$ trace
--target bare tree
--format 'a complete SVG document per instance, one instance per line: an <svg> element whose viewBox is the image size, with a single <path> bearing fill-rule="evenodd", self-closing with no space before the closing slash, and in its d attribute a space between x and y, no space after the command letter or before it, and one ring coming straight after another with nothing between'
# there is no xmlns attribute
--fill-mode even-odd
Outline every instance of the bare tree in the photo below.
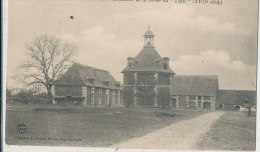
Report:
<svg viewBox="0 0 260 152"><path fill-rule="evenodd" d="M65 43L58 39L47 35L44 35L37 37L33 40L31 44L27 46L26 58L25 63L21 65L21 69L25 71L22 72L22 77L26 85L27 86L31 86L37 84L41 84L45 87L48 94L49 100L51 100L52 94L51 89L53 82L61 76L71 65L71 61L76 49L72 44Z"/></svg>

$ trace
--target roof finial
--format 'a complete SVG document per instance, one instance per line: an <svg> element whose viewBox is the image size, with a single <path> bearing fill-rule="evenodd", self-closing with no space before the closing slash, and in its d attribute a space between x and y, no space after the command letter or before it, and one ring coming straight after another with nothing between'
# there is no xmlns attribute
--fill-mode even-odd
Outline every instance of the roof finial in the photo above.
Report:
<svg viewBox="0 0 260 152"><path fill-rule="evenodd" d="M148 24L148 30L150 30L150 24Z"/></svg>

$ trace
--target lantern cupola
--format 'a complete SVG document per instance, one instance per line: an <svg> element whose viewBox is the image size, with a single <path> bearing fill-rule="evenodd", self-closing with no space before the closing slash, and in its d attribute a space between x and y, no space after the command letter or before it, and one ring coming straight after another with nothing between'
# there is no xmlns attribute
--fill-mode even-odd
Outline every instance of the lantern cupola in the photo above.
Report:
<svg viewBox="0 0 260 152"><path fill-rule="evenodd" d="M150 25L148 25L148 28L144 35L144 45L147 46L153 46L154 42L154 34L150 29Z"/></svg>

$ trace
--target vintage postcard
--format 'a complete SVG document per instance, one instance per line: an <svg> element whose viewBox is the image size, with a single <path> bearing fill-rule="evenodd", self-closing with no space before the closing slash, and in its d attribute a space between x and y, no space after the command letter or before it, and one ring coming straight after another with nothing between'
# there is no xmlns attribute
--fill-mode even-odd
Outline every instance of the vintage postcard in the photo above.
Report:
<svg viewBox="0 0 260 152"><path fill-rule="evenodd" d="M3 124L4 151L129 151L187 150L244 151L257 151L257 136L256 132L257 108L257 84L258 0L106 0L88 1L74 0L6 0L5 24L7 28L6 35L5 65L6 77L3 102L4 115Z"/></svg>

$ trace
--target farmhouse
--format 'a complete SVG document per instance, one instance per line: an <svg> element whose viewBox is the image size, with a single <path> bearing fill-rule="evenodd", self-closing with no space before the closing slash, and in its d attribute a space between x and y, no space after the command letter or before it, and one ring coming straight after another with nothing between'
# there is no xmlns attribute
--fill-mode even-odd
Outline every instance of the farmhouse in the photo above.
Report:
<svg viewBox="0 0 260 152"><path fill-rule="evenodd" d="M155 107L160 107L171 106L171 94L172 80L174 73L169 66L169 57L161 57L154 47L154 33L150 30L149 26L144 35L144 46L140 53L134 58L128 56L128 63L126 67L122 72L123 73L124 91L124 104L128 106L131 105L135 105Z"/></svg>
<svg viewBox="0 0 260 152"><path fill-rule="evenodd" d="M217 95L218 87L218 77L214 75L176 75L173 77L172 92L172 103L173 107L177 108L198 109L205 109L214 110L215 108L215 100Z"/></svg>
<svg viewBox="0 0 260 152"><path fill-rule="evenodd" d="M154 33L148 28L144 35L144 46L143 48L136 57L127 57L127 65L123 70L123 85L116 81L111 74L107 71L84 65L74 63L70 69L57 80L54 83L52 88L53 100L53 104L69 104L91 105L100 106L135 106L158 107L184 108L187 109L206 109L210 110L221 109L235 109L235 106L244 105L246 98L249 103L246 104L256 105L256 91L234 90L219 90L218 80L218 76L214 75L175 75L169 65L169 57L161 57L154 47Z"/></svg>
<svg viewBox="0 0 260 152"><path fill-rule="evenodd" d="M114 79L112 75L107 71L88 66L79 64L75 62L59 79L55 81L52 88L53 100L53 104L59 103L60 104L74 104L91 105L100 106L98 105L107 106L118 106L122 105L122 87L120 83Z"/></svg>
<svg viewBox="0 0 260 152"><path fill-rule="evenodd" d="M251 106L255 106L256 104L256 91L244 90L218 90L216 101L216 107L217 109L232 110L235 108L241 109L240 108L240 106L242 106L246 104L250 104Z"/></svg>

